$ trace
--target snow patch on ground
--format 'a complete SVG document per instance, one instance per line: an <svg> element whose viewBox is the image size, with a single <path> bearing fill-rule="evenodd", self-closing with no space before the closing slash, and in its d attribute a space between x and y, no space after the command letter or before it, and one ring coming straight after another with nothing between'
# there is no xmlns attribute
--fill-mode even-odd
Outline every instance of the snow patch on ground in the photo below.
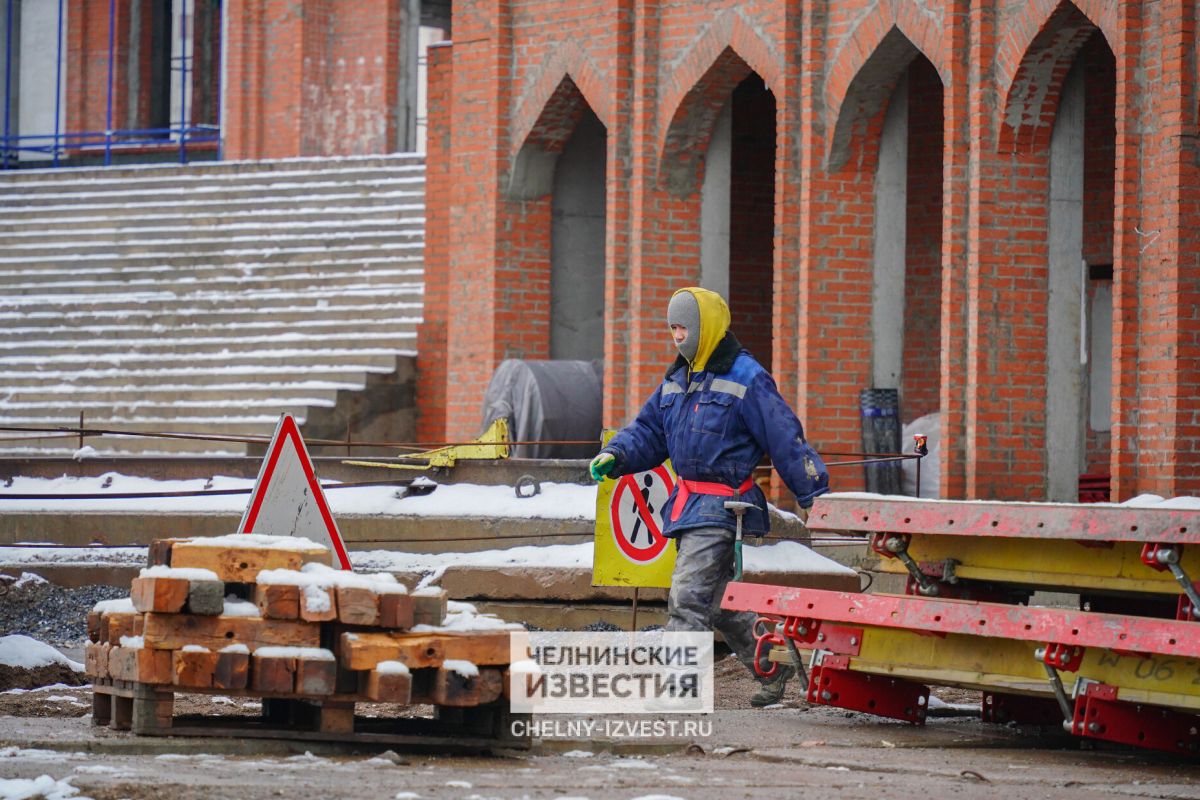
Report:
<svg viewBox="0 0 1200 800"><path fill-rule="evenodd" d="M64 664L76 672L82 672L84 668L83 664L73 661L49 645L27 636L18 634L0 637L0 664L12 667L30 669L57 664Z"/></svg>
<svg viewBox="0 0 1200 800"><path fill-rule="evenodd" d="M79 800L91 800L79 794L80 790L69 783L70 779L56 780L47 774L34 779L0 779L0 800Z"/></svg>

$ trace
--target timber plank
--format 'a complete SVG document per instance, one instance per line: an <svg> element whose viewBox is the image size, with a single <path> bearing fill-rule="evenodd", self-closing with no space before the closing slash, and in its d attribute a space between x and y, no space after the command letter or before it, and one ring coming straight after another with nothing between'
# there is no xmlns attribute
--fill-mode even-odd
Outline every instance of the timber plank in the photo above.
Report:
<svg viewBox="0 0 1200 800"><path fill-rule="evenodd" d="M255 691L272 693L289 694L295 690L296 657L290 656L256 656L252 657L252 664L250 674L250 687Z"/></svg>
<svg viewBox="0 0 1200 800"><path fill-rule="evenodd" d="M506 631L494 631L463 633L411 633L370 631L342 633L340 645L343 663L348 669L373 670L380 661L397 660L412 669L438 666L447 659L466 660L479 665L508 665L510 658L510 634Z"/></svg>
<svg viewBox="0 0 1200 800"><path fill-rule="evenodd" d="M170 549L170 563L172 567L189 567L209 569L216 573L220 580L230 582L253 583L260 571L276 569L299 570L305 563L314 562L329 564L329 550L323 547L306 550L260 547L237 547L208 545L202 540L181 540L175 542Z"/></svg>
<svg viewBox="0 0 1200 800"><path fill-rule="evenodd" d="M406 704L410 704L412 689L412 679L410 673L389 672L381 672L377 668L367 674L364 690L365 695L373 701Z"/></svg>
<svg viewBox="0 0 1200 800"><path fill-rule="evenodd" d="M173 652L173 683L178 686L208 688L213 686L215 672L219 659L219 654L208 650L199 651L195 650L179 650Z"/></svg>
<svg viewBox="0 0 1200 800"><path fill-rule="evenodd" d="M337 662L330 659L313 659L300 657L296 661L295 684L295 691L299 694L309 696L319 696L330 695L335 693L337 673Z"/></svg>
<svg viewBox="0 0 1200 800"><path fill-rule="evenodd" d="M412 627L414 623L414 605L412 595L405 593L398 593L390 592L379 595L379 616L378 625L383 628L394 629L407 629Z"/></svg>
<svg viewBox="0 0 1200 800"><path fill-rule="evenodd" d="M415 702L423 702L441 706L466 707L479 705L481 696L481 679L479 674L465 676L452 669L441 667L434 670L426 692Z"/></svg>
<svg viewBox="0 0 1200 800"><path fill-rule="evenodd" d="M135 623L140 614L133 612L107 612L102 615L101 636L100 641L109 643L115 646L119 644L122 637L135 635Z"/></svg>
<svg viewBox="0 0 1200 800"><path fill-rule="evenodd" d="M254 599L263 617L271 619L294 620L299 618L300 586L292 584L257 584L254 590Z"/></svg>
<svg viewBox="0 0 1200 800"><path fill-rule="evenodd" d="M318 647L320 639L320 626L312 623L268 620L257 617L221 616L203 616L179 614L152 614L145 615L144 635L145 647L168 650L176 650L190 644L199 645L212 650L219 650L233 644L245 644L251 651L262 646Z"/></svg>
<svg viewBox="0 0 1200 800"><path fill-rule="evenodd" d="M337 619L337 593L333 587L306 586L301 589L299 599L299 617L303 620L313 622L331 621Z"/></svg>
<svg viewBox="0 0 1200 800"><path fill-rule="evenodd" d="M424 624L434 626L442 625L447 614L448 600L447 593L443 590L435 593L425 590L412 595L414 620L413 625Z"/></svg>
<svg viewBox="0 0 1200 800"><path fill-rule="evenodd" d="M479 704L486 704L500 699L504 692L504 671L497 668L480 668L480 691Z"/></svg>
<svg viewBox="0 0 1200 800"><path fill-rule="evenodd" d="M213 678L213 687L217 689L238 690L245 689L249 682L249 669L250 657L249 653L231 652L218 652L218 658Z"/></svg>
<svg viewBox="0 0 1200 800"><path fill-rule="evenodd" d="M133 579L131 586L131 599L135 609L140 612L179 613L188 601L190 582L187 578L169 577L138 577Z"/></svg>
<svg viewBox="0 0 1200 800"><path fill-rule="evenodd" d="M114 647L110 652L109 672L113 679L148 684L171 684L173 675L171 651L153 650L142 647Z"/></svg>
<svg viewBox="0 0 1200 800"><path fill-rule="evenodd" d="M368 588L351 586L337 586L336 593L337 619L343 623L355 625L374 626L379 623L380 613L380 595Z"/></svg>

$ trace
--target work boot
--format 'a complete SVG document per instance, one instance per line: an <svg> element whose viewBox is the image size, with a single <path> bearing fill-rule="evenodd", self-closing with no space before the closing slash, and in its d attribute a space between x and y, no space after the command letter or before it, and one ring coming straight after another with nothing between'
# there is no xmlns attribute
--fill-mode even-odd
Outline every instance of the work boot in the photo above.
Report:
<svg viewBox="0 0 1200 800"><path fill-rule="evenodd" d="M768 681L763 683L750 700L751 707L759 708L779 703L784 696L787 682L795 673L794 668L788 665L780 665L777 673Z"/></svg>

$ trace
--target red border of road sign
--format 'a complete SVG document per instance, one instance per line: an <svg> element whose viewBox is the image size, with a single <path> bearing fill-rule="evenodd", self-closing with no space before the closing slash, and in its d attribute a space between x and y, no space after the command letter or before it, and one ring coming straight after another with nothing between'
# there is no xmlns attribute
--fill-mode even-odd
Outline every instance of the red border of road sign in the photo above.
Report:
<svg viewBox="0 0 1200 800"><path fill-rule="evenodd" d="M617 512L611 515L612 529L616 543L624 555L637 563L646 564L656 560L669 541L653 521L653 515L646 506L640 491L633 487L635 475L626 475L619 480L610 502L610 512L624 489L629 489L640 514L647 523L647 528L654 541L654 546L650 548L638 548L631 545L626 539L620 524L620 516ZM670 474L663 464L651 471L662 479L667 488L669 496L674 487Z"/></svg>
<svg viewBox="0 0 1200 800"><path fill-rule="evenodd" d="M322 490L316 479L313 466L294 419L291 415L284 415L278 435L274 439L261 478L255 487L243 532L252 533L274 471L287 439L292 438L304 474L321 515L342 570L352 570L346 551Z"/></svg>

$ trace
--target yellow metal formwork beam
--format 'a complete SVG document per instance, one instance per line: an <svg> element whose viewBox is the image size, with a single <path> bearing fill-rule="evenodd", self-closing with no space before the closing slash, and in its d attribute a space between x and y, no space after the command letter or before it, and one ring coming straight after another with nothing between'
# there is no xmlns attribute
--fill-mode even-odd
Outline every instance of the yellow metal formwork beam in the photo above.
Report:
<svg viewBox="0 0 1200 800"><path fill-rule="evenodd" d="M1093 590L1103 592L1128 592L1179 595L1182 589L1169 572L1152 569L1140 560L1142 544L1134 542L1113 542L1108 545L1087 545L1067 540L1004 538L929 535L916 533L911 535L907 553L917 562L943 564L948 560L954 560L953 573L962 579L986 581L1047 589ZM1200 578L1200 548L1183 548L1180 565L1190 575ZM896 559L880 558L878 568L882 572L907 574L904 565Z"/></svg>

